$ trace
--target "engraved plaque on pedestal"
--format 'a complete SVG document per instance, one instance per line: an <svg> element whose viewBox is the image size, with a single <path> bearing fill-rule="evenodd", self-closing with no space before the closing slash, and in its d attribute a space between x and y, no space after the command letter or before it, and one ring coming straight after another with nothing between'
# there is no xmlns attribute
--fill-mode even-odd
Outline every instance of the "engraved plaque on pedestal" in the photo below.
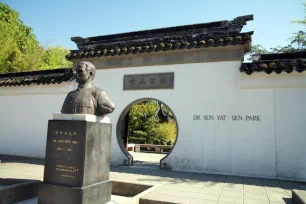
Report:
<svg viewBox="0 0 306 204"><path fill-rule="evenodd" d="M63 203L68 204L88 204L103 203L110 200L111 192L111 181L109 180L110 160L111 134L111 124L95 122L72 120L50 120L48 124L48 129L45 164L44 180L39 192L39 203L44 204L55 203L59 204Z"/></svg>

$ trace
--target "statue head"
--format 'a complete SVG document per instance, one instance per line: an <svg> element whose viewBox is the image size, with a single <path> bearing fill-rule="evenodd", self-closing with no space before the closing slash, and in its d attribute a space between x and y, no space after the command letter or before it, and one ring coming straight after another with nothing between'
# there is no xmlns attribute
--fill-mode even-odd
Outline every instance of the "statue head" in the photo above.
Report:
<svg viewBox="0 0 306 204"><path fill-rule="evenodd" d="M95 66L92 63L84 61L78 64L75 69L76 73L76 82L80 84L84 84L92 82L95 76L96 70Z"/></svg>
<svg viewBox="0 0 306 204"><path fill-rule="evenodd" d="M76 82L78 83L78 87L76 90L72 91L67 95L62 108L61 113L66 114L90 114L98 116L104 116L114 111L115 105L105 91L92 85L92 82L95 76L96 71L95 67L92 63L83 61L79 63L75 68Z"/></svg>

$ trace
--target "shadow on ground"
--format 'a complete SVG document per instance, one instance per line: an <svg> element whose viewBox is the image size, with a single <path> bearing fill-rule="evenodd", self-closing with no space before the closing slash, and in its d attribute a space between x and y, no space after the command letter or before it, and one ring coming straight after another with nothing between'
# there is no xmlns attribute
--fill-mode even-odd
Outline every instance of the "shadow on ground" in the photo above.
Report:
<svg viewBox="0 0 306 204"><path fill-rule="evenodd" d="M0 155L0 161L1 161L0 163L24 163L29 164L44 165L44 159L39 158L27 157L20 156L4 155Z"/></svg>

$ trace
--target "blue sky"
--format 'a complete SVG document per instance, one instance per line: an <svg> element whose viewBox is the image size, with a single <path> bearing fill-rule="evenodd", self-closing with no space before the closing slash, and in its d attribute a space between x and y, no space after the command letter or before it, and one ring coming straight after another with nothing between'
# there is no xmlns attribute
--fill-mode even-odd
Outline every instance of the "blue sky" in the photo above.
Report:
<svg viewBox="0 0 306 204"><path fill-rule="evenodd" d="M20 18L26 25L31 27L34 33L42 46L46 47L50 45L54 46L59 45L72 49L76 49L76 45L69 39L74 36L87 37L158 28L215 21L224 20L231 20L236 17L243 15L254 14L254 20L250 22L244 27L243 31L254 31L253 40L253 44L261 44L268 48L288 44L287 40L291 35L302 27L288 23L294 19L303 19L305 15L301 0L196 0L111 0L44 0L0 0L0 2L7 4L20 13Z"/></svg>

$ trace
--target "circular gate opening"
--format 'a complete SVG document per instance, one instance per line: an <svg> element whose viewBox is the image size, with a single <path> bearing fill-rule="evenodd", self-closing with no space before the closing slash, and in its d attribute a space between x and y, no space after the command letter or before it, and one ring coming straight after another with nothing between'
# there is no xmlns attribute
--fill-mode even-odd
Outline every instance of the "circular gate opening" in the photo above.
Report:
<svg viewBox="0 0 306 204"><path fill-rule="evenodd" d="M148 167L161 167L161 161L169 155L174 148L177 139L178 125L174 113L166 104L159 100L150 98L146 98L144 99L140 99L133 102L124 109L119 118L117 125L117 138L119 146L128 159L125 161L125 165L138 165Z"/></svg>

